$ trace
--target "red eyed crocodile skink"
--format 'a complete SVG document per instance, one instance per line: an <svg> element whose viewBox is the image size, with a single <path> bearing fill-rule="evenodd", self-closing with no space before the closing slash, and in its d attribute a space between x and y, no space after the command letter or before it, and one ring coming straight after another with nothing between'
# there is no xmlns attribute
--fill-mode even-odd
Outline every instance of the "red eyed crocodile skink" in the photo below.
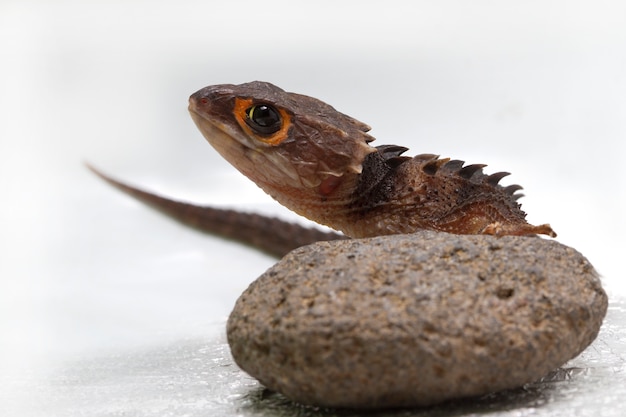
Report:
<svg viewBox="0 0 626 417"><path fill-rule="evenodd" d="M422 228L457 234L528 235L544 234L555 238L555 233L548 224L536 226L528 224L518 202L520 185L500 186L499 181L509 173L500 172L489 175L482 172L483 164L464 165L463 161L425 154L409 157L403 155L407 148L394 145L370 146L374 138L368 134L369 126L337 111L329 105L312 97L287 92L267 82L253 82L239 85L213 85L197 91L189 98L189 111L198 128L211 145L231 164L284 206L307 218L342 232L344 235L320 231L257 215L197 206L168 199L131 187L94 170L107 181L184 222L208 231L251 244L278 257L294 248L315 241L349 237L357 238L413 232Z"/></svg>

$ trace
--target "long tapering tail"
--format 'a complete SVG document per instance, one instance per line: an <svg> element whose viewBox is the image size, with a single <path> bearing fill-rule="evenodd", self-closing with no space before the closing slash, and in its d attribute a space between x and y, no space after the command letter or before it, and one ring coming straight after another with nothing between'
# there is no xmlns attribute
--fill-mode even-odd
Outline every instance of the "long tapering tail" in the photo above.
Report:
<svg viewBox="0 0 626 417"><path fill-rule="evenodd" d="M86 164L89 169L111 185L185 225L190 226L198 230L240 242L253 247L275 257L281 257L295 248L319 241L346 239L344 235L338 233L323 231L313 227L307 227L273 217L227 209L222 209L205 206L200 206L163 197L129 185L112 178L90 165Z"/></svg>

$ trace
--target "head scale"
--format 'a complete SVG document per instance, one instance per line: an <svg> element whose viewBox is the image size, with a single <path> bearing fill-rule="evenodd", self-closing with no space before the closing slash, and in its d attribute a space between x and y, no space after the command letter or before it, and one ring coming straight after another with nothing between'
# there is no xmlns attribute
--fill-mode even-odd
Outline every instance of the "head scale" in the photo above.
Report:
<svg viewBox="0 0 626 417"><path fill-rule="evenodd" d="M277 180L290 182L292 186L317 187L331 177L338 179L348 173L361 173L363 158L376 150L367 144L375 139L366 133L370 129L367 125L337 111L330 105L308 96L287 92L269 83L256 81L239 85L217 85L204 88L191 95L189 109L196 124L208 141L233 165L257 183Z"/></svg>

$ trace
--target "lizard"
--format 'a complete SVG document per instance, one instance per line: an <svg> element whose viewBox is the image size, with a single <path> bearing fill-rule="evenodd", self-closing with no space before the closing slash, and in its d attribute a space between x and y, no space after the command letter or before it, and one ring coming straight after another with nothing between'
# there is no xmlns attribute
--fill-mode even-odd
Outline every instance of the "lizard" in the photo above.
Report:
<svg viewBox="0 0 626 417"><path fill-rule="evenodd" d="M373 139L369 126L310 96L288 92L270 83L255 81L238 85L228 84L212 85L199 90L190 96L188 109L193 120L204 137L222 157L277 201L298 214L343 233L326 232L255 214L198 206L165 198L118 181L90 166L93 171L111 184L178 219L201 229L250 244L279 257L292 249L315 241L409 233L422 229L458 234L470 234L534 236L540 234L557 237L550 224L530 225L517 200L521 197L519 184L504 186L498 184L509 172L499 172L489 175L483 172L484 164L471 164L433 154L404 155L408 148L395 145L370 146Z"/></svg>

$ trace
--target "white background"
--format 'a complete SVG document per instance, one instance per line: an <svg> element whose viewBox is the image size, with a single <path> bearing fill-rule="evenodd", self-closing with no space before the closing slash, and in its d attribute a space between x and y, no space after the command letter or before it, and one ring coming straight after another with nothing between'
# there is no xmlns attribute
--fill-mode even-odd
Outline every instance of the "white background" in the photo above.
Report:
<svg viewBox="0 0 626 417"><path fill-rule="evenodd" d="M431 153L488 165L487 172L512 171L503 184L520 183L526 195L521 201L531 223L550 223L559 235L558 240L583 252L598 269L612 297L626 294L623 269L626 199L626 3L618 1L314 1L108 1L3 1L0 5L0 371L6 379L23 372L42 373L60 361L203 334L225 320L240 292L275 261L250 249L191 231L120 194L89 173L82 164L87 160L116 177L175 198L293 217L222 160L195 128L186 110L188 96L205 85L265 80L289 90L314 96L372 126L377 145L391 143L410 147L410 154Z"/></svg>

